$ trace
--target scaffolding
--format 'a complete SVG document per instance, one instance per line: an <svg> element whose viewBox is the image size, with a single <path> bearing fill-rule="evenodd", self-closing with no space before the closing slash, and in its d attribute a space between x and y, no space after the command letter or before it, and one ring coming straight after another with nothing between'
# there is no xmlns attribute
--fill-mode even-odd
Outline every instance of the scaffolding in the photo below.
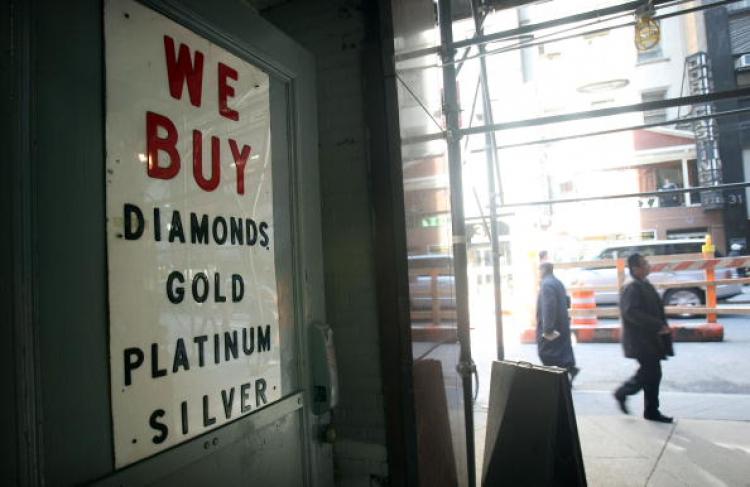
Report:
<svg viewBox="0 0 750 487"><path fill-rule="evenodd" d="M500 123L494 121L486 62L488 56L565 40L579 36L635 26L635 22L626 19L646 3L642 0L628 2L489 34L484 33L484 22L496 2L479 0L468 0L475 32L471 38L453 42L453 1L438 0L438 27L440 34L440 45L399 53L393 59L398 63L438 54L441 63L397 70L397 79L427 115L438 131L403 138L401 143L405 146L435 141L445 141L450 178L450 206L452 245L455 273L456 318L460 352L457 369L462 381L466 432L468 486L476 485L474 454L472 395L472 376L477 371L471 356L467 268L467 249L462 180L462 138L474 135L484 135L487 182L489 198L489 217L481 216L490 240L492 260L497 359L504 359L500 257L498 227L500 209L648 196L660 196L698 191L707 195L721 195L723 190L748 188L749 182L723 184L720 178L702 177L699 187L679 188L650 192L628 193L581 198L553 199L510 204L504 201L500 182L499 151L506 149L671 125L675 125L675 120L667 120L512 143L498 144L495 132L517 128L537 127L551 124L677 107L699 107L692 113L678 120L696 127L714 127L716 119L750 113L750 107L715 112L711 104L715 101L750 97L750 87L715 92L709 87L691 90L687 96ZM442 104L445 126L441 124L398 73L441 68L443 85ZM461 128L457 76L465 62L476 59L479 63L479 74L472 109L473 115L479 93L482 99L483 125ZM655 0L650 3L660 12L653 19L660 20L730 4L738 0L722 0L698 3L687 0ZM533 2L520 0L504 4L504 8L521 6ZM559 31L534 36L534 32L562 27ZM487 49L491 44L510 43L499 48ZM721 167L718 161L711 168Z"/></svg>

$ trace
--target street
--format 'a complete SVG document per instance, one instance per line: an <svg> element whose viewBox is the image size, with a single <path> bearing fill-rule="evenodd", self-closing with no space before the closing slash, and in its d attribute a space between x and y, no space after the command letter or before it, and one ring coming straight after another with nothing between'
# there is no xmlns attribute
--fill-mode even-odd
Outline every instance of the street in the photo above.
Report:
<svg viewBox="0 0 750 487"><path fill-rule="evenodd" d="M747 436L750 431L750 319L746 316L719 317L725 328L725 340L721 342L675 344L675 356L663 363L663 377L660 397L663 411L678 419L672 426L640 420L642 393L630 399L631 415L622 415L612 397L612 391L635 371L637 362L623 357L620 344L581 343L573 346L580 371L574 384L573 397L581 446L589 485L664 487L698 485L748 485L748 447ZM495 356L494 323L481 327L477 321L472 332L472 353L477 366L480 386L474 408L475 441L478 472L482 472L487 420L491 363ZM506 359L539 363L535 344L519 344L519 328L510 326L504 331ZM669 322L703 322L682 319Z"/></svg>
<svg viewBox="0 0 750 487"><path fill-rule="evenodd" d="M750 316L720 316L718 322L725 326L724 342L688 343L675 343L675 356L664 362L661 392L729 394L750 394ZM635 372L637 362L624 358L620 343L581 343L573 345L577 363L581 370L574 383L574 391L611 391ZM489 395L488 385L491 362L496 358L494 321L478 319L481 315L476 313L472 315L472 355L478 369L480 385L476 404L486 406ZM505 323L505 359L540 364L535 344L521 344L518 337L523 327L509 319ZM703 323L703 318L689 319L669 319L670 324L681 323ZM601 324L617 324L618 320L601 320Z"/></svg>

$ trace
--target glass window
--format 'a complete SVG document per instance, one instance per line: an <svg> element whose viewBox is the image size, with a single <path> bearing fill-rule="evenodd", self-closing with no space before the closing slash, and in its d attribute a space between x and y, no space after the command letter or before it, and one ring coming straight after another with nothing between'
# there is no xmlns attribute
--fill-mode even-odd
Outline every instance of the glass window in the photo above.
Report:
<svg viewBox="0 0 750 487"><path fill-rule="evenodd" d="M658 109L643 111L643 118L644 124L648 124L665 122L667 119L667 112L666 108L662 108ZM646 102L660 101L666 99L667 89L659 89L659 90L644 92L641 95L641 101L645 103Z"/></svg>
<svg viewBox="0 0 750 487"><path fill-rule="evenodd" d="M637 58L637 62L640 64L658 60L664 58L662 50L661 43L660 43L650 49L643 51L638 51Z"/></svg>

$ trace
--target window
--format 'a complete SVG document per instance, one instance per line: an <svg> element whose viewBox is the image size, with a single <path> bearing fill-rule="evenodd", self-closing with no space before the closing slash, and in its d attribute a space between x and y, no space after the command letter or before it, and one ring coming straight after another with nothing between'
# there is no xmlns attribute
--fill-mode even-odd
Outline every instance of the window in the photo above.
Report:
<svg viewBox="0 0 750 487"><path fill-rule="evenodd" d="M750 0L740 0L733 2L729 3L726 7L730 12L733 11L739 10L746 9L750 8Z"/></svg>
<svg viewBox="0 0 750 487"><path fill-rule="evenodd" d="M659 108L661 109L648 110L643 112L644 124L659 123L667 121L667 113L666 108ZM650 91L641 93L641 99L643 103L664 100L666 99L666 89Z"/></svg>
<svg viewBox="0 0 750 487"><path fill-rule="evenodd" d="M677 239L704 239L708 231L707 227L700 227L698 228L677 229L667 230L666 236L668 240ZM701 240L700 244L701 246L703 242ZM701 251L699 247L698 252Z"/></svg>
<svg viewBox="0 0 750 487"><path fill-rule="evenodd" d="M599 254L598 259L603 260L611 259L616 258L616 250L612 249L606 249Z"/></svg>
<svg viewBox="0 0 750 487"><path fill-rule="evenodd" d="M637 64L649 63L648 62L660 60L664 58L663 52L660 43L647 50L643 51L638 51L637 58Z"/></svg>

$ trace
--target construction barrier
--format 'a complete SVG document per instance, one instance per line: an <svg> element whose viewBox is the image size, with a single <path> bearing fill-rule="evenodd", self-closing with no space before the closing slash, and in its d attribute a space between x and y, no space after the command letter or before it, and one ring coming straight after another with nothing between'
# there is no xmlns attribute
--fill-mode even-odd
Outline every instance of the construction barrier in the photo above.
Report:
<svg viewBox="0 0 750 487"><path fill-rule="evenodd" d="M410 312L412 335L412 341L417 342L454 343L458 341L456 321L457 317L455 306L455 292L450 280L444 280L442 287L440 283L440 277L453 277L453 268L449 265L440 265L427 267L409 267L409 291L411 304ZM415 305L420 302L429 304L427 306Z"/></svg>
<svg viewBox="0 0 750 487"><path fill-rule="evenodd" d="M725 306L717 307L716 286L727 284L743 284L750 283L750 278L716 278L717 269L730 269L750 266L750 257L715 258L710 239L704 247L704 254L699 254L647 257L651 265L652 272L676 272L690 270L704 270L704 280L654 283L655 287L674 289L699 287L705 289L706 305L701 307L691 306L668 306L664 309L668 315L706 315L706 323L692 324L670 322L675 341L723 341L724 333L723 326L717 322L717 315L742 314L750 314L750 308ZM625 282L625 259L609 259L607 260L556 264L556 268L595 268L599 269L616 267L617 271L617 282L611 285L594 287L573 287L568 290L571 295L571 328L578 342L591 342L604 343L620 341L621 331L621 324L599 324L598 317L619 318L620 312L618 307L604 308L596 307L595 296L596 291L608 291L619 290ZM531 328L523 330L521 337L522 343L536 343L535 323Z"/></svg>

